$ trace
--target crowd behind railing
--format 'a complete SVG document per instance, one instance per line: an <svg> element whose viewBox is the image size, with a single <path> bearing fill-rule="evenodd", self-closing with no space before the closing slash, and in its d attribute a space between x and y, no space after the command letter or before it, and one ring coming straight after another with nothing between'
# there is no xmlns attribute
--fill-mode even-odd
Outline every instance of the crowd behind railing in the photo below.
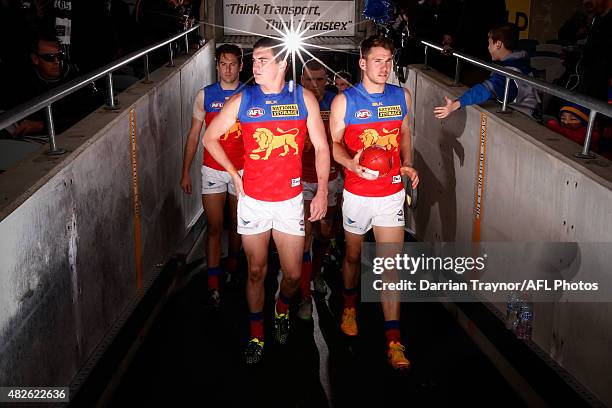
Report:
<svg viewBox="0 0 612 408"><path fill-rule="evenodd" d="M0 111L9 111L28 102L40 95L69 83L82 76L147 46L166 39L189 28L199 19L200 0L115 0L78 2L70 0L45 1L3 0L0 4L0 35L3 39L0 49ZM168 50L164 48L149 54L147 67L139 61L124 65L112 73L113 88L109 88L109 81L101 78L53 103L54 133L61 133L101 105L107 103L112 107L115 100L109 100L109 95L123 90L146 75L147 68L151 71L168 62ZM44 110L40 110L15 123L0 130L0 139L16 139L27 138L44 141L49 132ZM188 41L174 41L171 51L175 53L198 47L204 42L196 31L189 34Z"/></svg>
<svg viewBox="0 0 612 408"><path fill-rule="evenodd" d="M465 84L472 87L457 100L449 98L441 101L433 114L442 119L463 106L480 103L490 99L499 99L503 111L508 111L507 106L527 114L552 130L585 147L578 157L589 157L588 148L612 159L612 127L610 118L601 114L609 111L605 106L597 110L598 115L578 100L597 100L604 104L612 104L612 2L608 0L582 0L573 14L559 29L557 38L542 44L535 40L518 38L518 26L509 23L504 0L479 1L473 0L425 0L397 3L393 22L386 27L402 50L395 56L399 66L424 62L454 79L453 85ZM491 72L491 67L515 72L535 79L538 84L545 82L551 85L531 87L528 82L510 80L501 72ZM565 3L559 7L570 7Z"/></svg>
<svg viewBox="0 0 612 408"><path fill-rule="evenodd" d="M533 117L552 130L585 147L583 157L590 150L612 158L612 128L610 119L600 115L595 117L589 108L569 98L559 97L560 92L535 92L529 84L510 80L500 72L489 73L485 64L473 61L492 60L498 67L548 82L554 86L612 104L612 2L608 0L583 0L572 17L560 27L557 39L541 44L534 40L518 40L518 35L507 22L508 17L504 0L479 1L475 0L411 0L397 4L389 35L394 36L399 49L395 59L398 66L424 62L454 79L453 84L462 83L473 87L456 101L449 98L441 102L434 114L441 119L463 106L498 98L505 112L509 106ZM200 0L120 0L92 1L85 5L67 0L51 2L46 1L2 0L0 18L0 35L6 39L0 48L0 111L7 111L51 90L71 82L77 77L184 30L200 18ZM100 79L53 103L54 133L60 133L102 104L114 106L113 92L121 91L166 62L173 53L200 46L203 42L196 30L186 41L175 41L169 50L161 49L149 55L144 64L137 62L124 65L105 80ZM0 138L40 137L49 134L48 111L41 110L1 130ZM459 55L472 64L461 63Z"/></svg>

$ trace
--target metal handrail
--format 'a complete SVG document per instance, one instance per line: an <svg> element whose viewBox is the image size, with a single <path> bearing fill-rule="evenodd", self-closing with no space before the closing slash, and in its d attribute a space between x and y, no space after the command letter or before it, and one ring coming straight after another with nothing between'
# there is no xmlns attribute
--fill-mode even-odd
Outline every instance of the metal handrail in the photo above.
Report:
<svg viewBox="0 0 612 408"><path fill-rule="evenodd" d="M583 106L591 110L585 140L582 151L576 154L576 157L583 158L594 158L595 156L589 152L595 117L599 113L612 118L612 106L606 103L589 96L572 92L558 85L548 83L503 67L486 62L458 51L450 50L448 55L468 62L472 64L490 71L498 73L506 77L505 87L501 112L507 112L508 96L509 84L511 79L523 82L536 89L548 94L556 96ZM432 48L442 52L446 52L445 48L436 44L423 40L419 42L425 46L425 64L427 67L427 62L428 48ZM455 75L454 84L459 83L460 69L460 65L457 64Z"/></svg>
<svg viewBox="0 0 612 408"><path fill-rule="evenodd" d="M109 97L107 103L108 109L116 109L112 81L112 72L139 58L144 57L145 81L149 81L149 73L148 54L166 45L169 45L169 60L172 65L172 52L170 43L174 42L184 36L187 45L188 41L187 35L195 30L199 29L199 24L195 26L146 48L134 52L114 62L110 63L87 74L79 77L65 84L55 88L36 97L29 101L1 114L0 115L0 130L28 116L43 109L46 109L46 115L47 129L49 133L49 141L50 147L49 154L62 154L66 152L62 149L57 148L55 141L55 133L51 106L55 102L65 97L95 81L105 76L108 78L108 91Z"/></svg>

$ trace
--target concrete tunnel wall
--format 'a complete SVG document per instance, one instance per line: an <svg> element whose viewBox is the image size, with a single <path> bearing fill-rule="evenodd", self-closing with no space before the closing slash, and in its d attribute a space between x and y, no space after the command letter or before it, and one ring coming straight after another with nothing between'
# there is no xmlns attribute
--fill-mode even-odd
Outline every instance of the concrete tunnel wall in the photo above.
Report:
<svg viewBox="0 0 612 408"><path fill-rule="evenodd" d="M157 264L165 262L201 213L199 165L201 145L192 170L193 195L184 195L179 186L184 142L191 123L192 102L198 90L216 79L214 64L214 43L210 43L195 53L175 58L175 67L162 67L151 74L152 84L137 83L118 96L120 109L116 111L98 110L58 137L58 145L70 151L63 157L45 157L43 149L0 176L3 193L0 216L0 386L67 386L137 293L135 218L132 163L130 109L135 111L136 149L141 239L142 281L146 282Z"/></svg>
<svg viewBox="0 0 612 408"><path fill-rule="evenodd" d="M419 203L411 221L419 239L426 241L456 241L469 242L473 239L479 151L482 114L486 114L486 154L480 226L480 241L562 242L612 242L612 182L611 162L601 158L585 162L572 157L581 147L544 128L529 118L518 113L504 115L497 113L498 105L494 103L461 109L445 120L440 121L433 116L433 108L442 104L445 96L458 97L466 88L450 87L451 80L436 72L411 66L406 84L413 96L414 121L412 125L415 167L421 175ZM561 301L556 303L535 303L533 339L538 346L606 404L612 406L612 390L609 383L612 360L612 308L610 303L570 303ZM583 264L574 280L589 276L589 261L609 265L603 253L600 260L582 259ZM601 282L609 282L612 271L608 276L598 276ZM505 315L505 305L497 303L496 307Z"/></svg>

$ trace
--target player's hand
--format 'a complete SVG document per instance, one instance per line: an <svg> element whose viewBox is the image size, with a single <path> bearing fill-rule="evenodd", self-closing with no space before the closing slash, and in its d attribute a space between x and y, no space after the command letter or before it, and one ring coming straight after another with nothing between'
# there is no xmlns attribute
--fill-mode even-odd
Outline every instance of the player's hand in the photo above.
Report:
<svg viewBox="0 0 612 408"><path fill-rule="evenodd" d="M434 108L434 114L436 118L441 119L448 117L451 113L460 108L460 101L453 101L449 98L445 97L445 106L439 106Z"/></svg>
<svg viewBox="0 0 612 408"><path fill-rule="evenodd" d="M180 185L184 193L188 194L192 194L192 186L189 173L183 175L180 181Z"/></svg>
<svg viewBox="0 0 612 408"><path fill-rule="evenodd" d="M413 167L409 166L404 166L400 168L400 171L402 175L406 175L410 179L412 187L412 189L416 189L419 183L419 178L418 173Z"/></svg>
<svg viewBox="0 0 612 408"><path fill-rule="evenodd" d="M367 172L365 167L360 165L359 161L363 151L363 149L360 149L353 158L350 163L349 170L354 172L360 177L369 180L373 180L377 179L377 177Z"/></svg>
<svg viewBox="0 0 612 408"><path fill-rule="evenodd" d="M245 196L242 180L240 173L236 172L234 172L230 173L236 191L237 197L237 199L239 199L244 196Z"/></svg>
<svg viewBox="0 0 612 408"><path fill-rule="evenodd" d="M308 220L311 222L314 222L322 219L326 215L327 207L327 191L317 190L317 192L313 198L310 205L310 213L311 215Z"/></svg>

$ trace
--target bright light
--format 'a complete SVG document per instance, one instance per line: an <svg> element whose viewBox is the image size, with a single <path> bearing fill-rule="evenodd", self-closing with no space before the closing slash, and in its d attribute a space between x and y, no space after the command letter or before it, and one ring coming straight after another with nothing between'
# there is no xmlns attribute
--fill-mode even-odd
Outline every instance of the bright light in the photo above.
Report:
<svg viewBox="0 0 612 408"><path fill-rule="evenodd" d="M291 53L298 51L303 47L302 37L298 31L288 30L285 34L284 32L283 41L285 46L287 50Z"/></svg>
<svg viewBox="0 0 612 408"><path fill-rule="evenodd" d="M283 27L282 30L274 26L271 27L278 33L278 36L265 35L236 28L230 28L237 32L255 36L261 36L282 41L280 52L277 54L284 55L283 59L286 61L290 56L293 74L293 83L296 83L296 56L304 65L305 61L304 57L314 59L321 63L324 67L332 73L337 74L334 70L306 49L306 45L313 48L321 50L339 52L350 54L359 55L355 53L314 44L307 44L307 40L323 35L334 32L336 30L331 30L305 36L306 30L301 28L304 19L302 18L299 22L295 22L292 17L290 21L286 21L280 16ZM199 23L218 28L224 28L224 26L203 22ZM257 14L255 16L260 19L263 23L268 23L262 17ZM362 21L357 24L352 24L349 26L354 26L367 22ZM315 22L320 20L325 15L321 15ZM252 76L249 81L254 78Z"/></svg>

